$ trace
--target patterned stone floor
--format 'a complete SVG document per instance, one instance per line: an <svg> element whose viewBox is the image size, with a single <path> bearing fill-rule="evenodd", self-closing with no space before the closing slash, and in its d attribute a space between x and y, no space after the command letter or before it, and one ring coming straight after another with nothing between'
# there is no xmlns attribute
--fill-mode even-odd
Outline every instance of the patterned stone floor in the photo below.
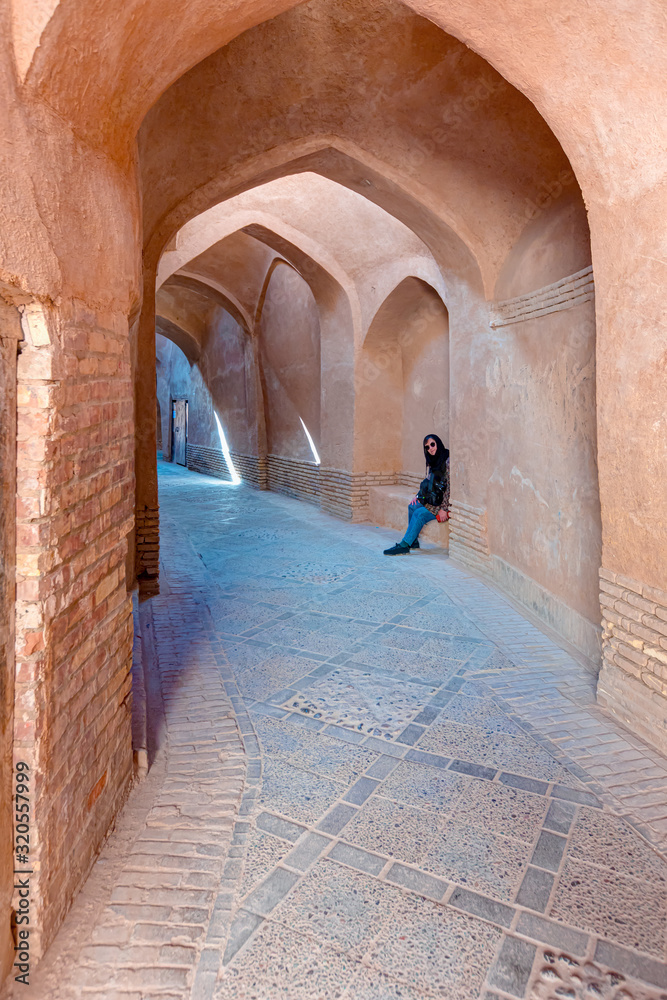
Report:
<svg viewBox="0 0 667 1000"><path fill-rule="evenodd" d="M493 591L431 548L394 560L381 555L392 534L369 526L344 524L294 500L225 484L161 463L162 594L143 607L143 641L159 673L164 729L156 759L165 773L135 790L136 802L154 795L126 838L126 848L92 909L85 910L85 892L31 987L15 995L130 1000L334 1000L502 1000L667 1000L667 862L663 856L667 793L667 763L595 708L593 677Z"/></svg>

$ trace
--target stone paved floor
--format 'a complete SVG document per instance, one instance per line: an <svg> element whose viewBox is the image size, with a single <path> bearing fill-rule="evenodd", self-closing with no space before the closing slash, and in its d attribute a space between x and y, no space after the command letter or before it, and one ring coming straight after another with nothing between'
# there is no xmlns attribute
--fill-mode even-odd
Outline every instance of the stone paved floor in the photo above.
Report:
<svg viewBox="0 0 667 1000"><path fill-rule="evenodd" d="M344 524L292 499L240 489L161 463L162 594L142 607L142 633L153 722L153 766L146 781L135 789L125 816L32 985L15 996L107 1000L278 1000L423 1000L667 999L667 862L663 855L667 836L667 761L622 730L594 705L594 679L579 664L481 582L453 565L435 547L390 560L380 554L392 534L369 526Z"/></svg>

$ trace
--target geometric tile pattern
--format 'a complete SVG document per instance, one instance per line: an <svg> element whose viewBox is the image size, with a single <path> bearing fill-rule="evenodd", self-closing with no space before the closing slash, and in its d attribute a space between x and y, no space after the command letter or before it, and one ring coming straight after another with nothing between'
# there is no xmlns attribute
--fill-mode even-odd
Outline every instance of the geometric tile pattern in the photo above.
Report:
<svg viewBox="0 0 667 1000"><path fill-rule="evenodd" d="M179 888L177 881L133 901L132 875L124 882L127 938L103 945L106 926L94 928L98 943L44 997L141 998L413 1000L440 997L450 1000L653 1000L667 996L667 861L653 846L660 838L659 801L637 816L603 769L614 762L597 744L615 746L623 782L634 780L623 738L592 704L590 678L584 668L471 575L425 551L390 561L381 555L389 535L369 526L344 524L297 500L238 488L161 463L162 594L145 611L179 620L159 674L166 715L187 695L187 711L169 731L170 754L184 754L195 732L202 750L196 795L174 771L169 787L195 826L204 793L229 811L231 800L215 769L226 756L217 739L216 708L224 718L223 702L206 704L214 679L232 710L245 748L245 786L230 834L221 831L222 864L201 864L206 888ZM661 787L663 762L633 743L650 789ZM156 903L170 894L183 900L178 931ZM149 949L134 932L161 935L161 947ZM152 876L162 887L162 859L154 855ZM166 831L178 818L178 809L159 815ZM190 681L196 676L201 694L198 717Z"/></svg>
<svg viewBox="0 0 667 1000"><path fill-rule="evenodd" d="M665 861L621 818L605 808L599 783L494 694L493 681L516 674L516 650L501 649L454 595L459 581L436 581L421 572L418 557L388 562L369 528L343 525L288 499L249 494L250 506L272 505L272 527L285 538L299 526L301 559L288 574L260 555L271 540L244 534L244 546L258 554L240 567L226 550L199 545L194 519L188 518L187 533L221 599L257 604L256 617L231 604L218 626L228 661L256 736L263 777L248 804L248 848L229 940L213 995L219 1000L234 996L310 996L307 975L316 977L318 995L363 998L480 998L570 996L573 981L589 992L632 982L652 998L658 986L622 975L628 947L656 981L652 960L665 960ZM616 950L619 971L588 963L585 973L550 979L553 970L573 969L599 942ZM559 942L564 948L550 964L544 957Z"/></svg>

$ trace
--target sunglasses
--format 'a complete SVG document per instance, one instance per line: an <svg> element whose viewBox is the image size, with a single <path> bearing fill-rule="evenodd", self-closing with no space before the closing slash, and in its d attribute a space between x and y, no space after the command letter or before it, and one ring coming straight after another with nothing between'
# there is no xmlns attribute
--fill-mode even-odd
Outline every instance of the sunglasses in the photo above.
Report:
<svg viewBox="0 0 667 1000"><path fill-rule="evenodd" d="M437 443L435 442L431 442L426 445L426 446L429 450L434 449L438 450L437 449Z"/></svg>

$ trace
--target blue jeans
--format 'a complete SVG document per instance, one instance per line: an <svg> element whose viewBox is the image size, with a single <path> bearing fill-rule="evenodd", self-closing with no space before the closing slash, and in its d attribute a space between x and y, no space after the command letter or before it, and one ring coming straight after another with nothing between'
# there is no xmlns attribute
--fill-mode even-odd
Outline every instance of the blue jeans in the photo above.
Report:
<svg viewBox="0 0 667 1000"><path fill-rule="evenodd" d="M402 540L403 543L410 545L417 539L424 525L437 518L435 515L425 507L418 503L409 503L408 509L409 521L407 530Z"/></svg>

